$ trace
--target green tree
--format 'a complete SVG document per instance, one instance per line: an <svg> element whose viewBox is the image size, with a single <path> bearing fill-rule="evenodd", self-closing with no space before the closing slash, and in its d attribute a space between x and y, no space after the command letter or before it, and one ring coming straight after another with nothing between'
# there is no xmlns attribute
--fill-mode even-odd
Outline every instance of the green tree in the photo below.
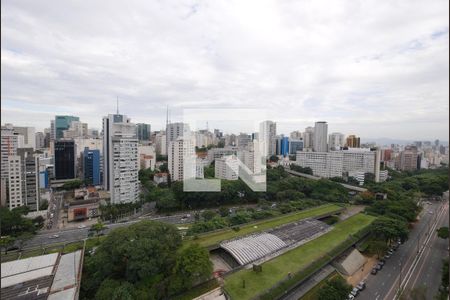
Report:
<svg viewBox="0 0 450 300"><path fill-rule="evenodd" d="M191 244L180 251L177 258L174 277L171 281L171 288L174 293L182 291L191 288L192 286L210 278L213 270L212 263L209 258L209 254L207 250L197 244Z"/></svg>
<svg viewBox="0 0 450 300"><path fill-rule="evenodd" d="M8 248L15 244L15 238L14 238L10 236L4 236L6 237L1 237L0 242L0 248L4 250L5 251L5 255L7 254Z"/></svg>
<svg viewBox="0 0 450 300"><path fill-rule="evenodd" d="M86 256L81 289L83 297L92 297L88 295L95 295L104 281L110 279L125 281L140 289L141 294L146 296L142 299L164 299L168 297L169 279L173 274L176 263L177 251L181 245L181 238L176 227L169 224L145 220L126 227L117 228L111 231L101 243L93 256ZM113 282L107 286L107 291L115 286ZM105 292L105 296L110 294Z"/></svg>
<svg viewBox="0 0 450 300"><path fill-rule="evenodd" d="M208 221L213 219L217 214L212 210L205 210L205 211L201 213L201 217L205 220Z"/></svg>
<svg viewBox="0 0 450 300"><path fill-rule="evenodd" d="M100 236L99 234L107 227L100 221L97 223L92 225L90 230L93 231L95 231L98 238L98 240Z"/></svg>
<svg viewBox="0 0 450 300"><path fill-rule="evenodd" d="M39 206L39 210L47 210L48 208L48 201L46 200L42 200L44 201L41 201Z"/></svg>
<svg viewBox="0 0 450 300"><path fill-rule="evenodd" d="M408 234L408 227L407 223L401 220L391 218L383 216L378 218L373 222L371 226L372 232L377 239L383 240L389 243L393 240L399 238L406 241Z"/></svg>
<svg viewBox="0 0 450 300"><path fill-rule="evenodd" d="M23 251L22 250L26 242L27 241L31 239L34 236L33 233L29 232L23 232L22 234L17 237L17 238L18 243L19 251Z"/></svg>
<svg viewBox="0 0 450 300"><path fill-rule="evenodd" d="M135 299L134 290L133 285L128 282L124 281L120 281L112 279L107 279L103 281L95 295L95 299L100 300L131 300Z"/></svg>
<svg viewBox="0 0 450 300"><path fill-rule="evenodd" d="M341 300L346 299L352 288L349 284L347 284L343 278L339 276L339 277L328 280L324 286L322 286L318 293L318 299L321 300Z"/></svg>
<svg viewBox="0 0 450 300"><path fill-rule="evenodd" d="M447 239L449 236L449 228L447 227L442 227L438 229L437 232L438 237L439 237L443 239Z"/></svg>
<svg viewBox="0 0 450 300"><path fill-rule="evenodd" d="M386 241L382 240L371 240L369 243L368 248L370 252L376 254L378 259L383 256L386 251L388 250L388 245L387 247Z"/></svg>
<svg viewBox="0 0 450 300"><path fill-rule="evenodd" d="M273 156L270 156L269 161L274 162L278 162L279 158L275 155L271 155Z"/></svg>

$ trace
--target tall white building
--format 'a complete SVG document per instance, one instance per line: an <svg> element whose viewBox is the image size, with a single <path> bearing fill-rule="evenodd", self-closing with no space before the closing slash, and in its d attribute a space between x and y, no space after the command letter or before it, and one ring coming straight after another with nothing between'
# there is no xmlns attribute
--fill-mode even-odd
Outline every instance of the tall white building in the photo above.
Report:
<svg viewBox="0 0 450 300"><path fill-rule="evenodd" d="M320 121L315 123L314 132L314 137L313 148L315 152L327 152L328 150L327 146L328 132L328 127L327 123L323 121Z"/></svg>
<svg viewBox="0 0 450 300"><path fill-rule="evenodd" d="M312 127L307 127L306 129L305 127L305 132L303 134L304 145L304 149L307 150L311 151L313 149L314 143L314 128Z"/></svg>
<svg viewBox="0 0 450 300"><path fill-rule="evenodd" d="M68 130L64 130L63 133L64 138L87 138L89 135L88 125L87 123L83 123L79 121L72 121Z"/></svg>
<svg viewBox="0 0 450 300"><path fill-rule="evenodd" d="M172 181L181 181L184 179L195 178L196 174L196 158L194 148L194 141L190 138L185 138L179 137L174 141L170 142L168 154L168 167L170 175Z"/></svg>
<svg viewBox="0 0 450 300"><path fill-rule="evenodd" d="M23 141L24 137L22 135L18 135L14 134L12 127L5 127L7 126L1 128L1 176L0 180L1 186L1 205L6 206L8 198L7 193L9 186L8 182L9 174L9 166L8 157L17 155L17 149L23 145Z"/></svg>
<svg viewBox="0 0 450 300"><path fill-rule="evenodd" d="M9 195L8 199L9 205L9 210L23 205L22 190L22 182L21 161L20 156L16 155L8 156L8 189Z"/></svg>
<svg viewBox="0 0 450 300"><path fill-rule="evenodd" d="M111 199L111 204L134 202L139 200L139 191L138 172L139 168L138 149L138 141L136 135L136 125L130 122L130 119L124 115L116 114L111 114L103 118L103 182L105 190L110 191Z"/></svg>
<svg viewBox="0 0 450 300"><path fill-rule="evenodd" d="M301 131L297 130L298 131L294 131L290 133L290 139L296 140L300 140L303 139L303 135Z"/></svg>
<svg viewBox="0 0 450 300"><path fill-rule="evenodd" d="M166 136L164 131L160 131L160 132L156 134L155 139L155 150L157 154L163 155L167 155L167 149Z"/></svg>
<svg viewBox="0 0 450 300"><path fill-rule="evenodd" d="M41 149L45 147L45 137L44 133L40 132L36 132L35 137L35 141L36 149Z"/></svg>
<svg viewBox="0 0 450 300"><path fill-rule="evenodd" d="M237 157L234 155L227 155L229 156L224 156L215 160L215 178L229 180L237 180L239 177L239 163Z"/></svg>
<svg viewBox="0 0 450 300"><path fill-rule="evenodd" d="M27 148L31 148L36 149L35 129L34 127L22 127L14 126L13 129L14 133L18 135L22 135L23 137L23 144L21 147Z"/></svg>
<svg viewBox="0 0 450 300"><path fill-rule="evenodd" d="M340 150L342 146L343 148L345 145L345 138L344 134L336 132L329 134L328 145L328 150Z"/></svg>
<svg viewBox="0 0 450 300"><path fill-rule="evenodd" d="M248 167L250 171L254 173L255 174L260 174L262 171L262 162L263 158L260 151L259 142L255 139L247 148L238 151L238 157L244 165Z"/></svg>
<svg viewBox="0 0 450 300"><path fill-rule="evenodd" d="M260 129L259 136L262 148L261 150L262 152L262 156L266 157L277 154L276 153L276 123L268 120L269 121L265 121L260 124Z"/></svg>
<svg viewBox="0 0 450 300"><path fill-rule="evenodd" d="M186 137L190 131L189 126L188 124L184 123L176 122L178 123L171 123L167 124L166 129L166 149L170 149L169 148L170 143L178 139L178 137Z"/></svg>

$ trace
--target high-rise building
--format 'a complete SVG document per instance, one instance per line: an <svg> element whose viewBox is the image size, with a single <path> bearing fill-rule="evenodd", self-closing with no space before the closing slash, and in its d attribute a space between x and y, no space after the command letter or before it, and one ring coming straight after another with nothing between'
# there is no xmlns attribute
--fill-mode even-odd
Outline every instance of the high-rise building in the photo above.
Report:
<svg viewBox="0 0 450 300"><path fill-rule="evenodd" d="M44 133L40 132L36 132L35 135L35 143L36 149L40 149L45 148L45 137Z"/></svg>
<svg viewBox="0 0 450 300"><path fill-rule="evenodd" d="M314 132L314 137L313 148L315 152L327 152L328 150L327 144L328 132L328 124L324 121L320 121L315 123Z"/></svg>
<svg viewBox="0 0 450 300"><path fill-rule="evenodd" d="M234 155L227 155L229 156L224 156L215 160L215 178L229 180L237 180L239 177L239 163L237 157Z"/></svg>
<svg viewBox="0 0 450 300"><path fill-rule="evenodd" d="M291 154L295 155L297 152L298 151L303 151L304 146L304 142L305 141L301 140L290 139L289 142L289 154Z"/></svg>
<svg viewBox="0 0 450 300"><path fill-rule="evenodd" d="M6 206L8 199L8 194L9 186L8 182L9 176L9 164L8 157L17 155L17 151L18 147L23 145L23 136L14 134L12 126L6 126L1 128L1 176L0 180L2 189L1 190L1 201L0 203L4 206Z"/></svg>
<svg viewBox="0 0 450 300"><path fill-rule="evenodd" d="M139 141L150 141L151 131L151 125L149 124L141 123L137 123L136 126L137 133L137 137Z"/></svg>
<svg viewBox="0 0 450 300"><path fill-rule="evenodd" d="M260 125L260 130L259 134L260 142L262 147L261 152L262 150L262 156L267 157L271 156L276 154L276 123L268 120L263 122Z"/></svg>
<svg viewBox="0 0 450 300"><path fill-rule="evenodd" d="M76 168L75 164L76 162L76 157L75 144L73 140L57 140L54 144L54 151L55 173L55 179L57 180L74 179L76 175Z"/></svg>
<svg viewBox="0 0 450 300"><path fill-rule="evenodd" d="M244 148L248 146L252 141L252 136L245 133L240 133L237 137L237 146L240 148Z"/></svg>
<svg viewBox="0 0 450 300"><path fill-rule="evenodd" d="M54 125L55 139L60 139L64 137L64 131L69 129L72 122L75 121L79 121L79 117L72 116L68 116L56 115L55 118Z"/></svg>
<svg viewBox="0 0 450 300"><path fill-rule="evenodd" d="M35 129L34 127L22 127L14 126L13 128L14 134L21 135L24 137L24 141L22 147L27 148L31 148L36 149Z"/></svg>
<svg viewBox="0 0 450 300"><path fill-rule="evenodd" d="M49 136L50 134L50 141L54 141L56 139L56 135L55 120L51 120L50 123Z"/></svg>
<svg viewBox="0 0 450 300"><path fill-rule="evenodd" d="M113 204L132 202L139 201L139 189L138 172L139 168L138 149L138 141L136 135L136 125L130 122L130 119L124 115L116 114L111 114L103 118L103 182L104 188L110 192L111 202Z"/></svg>
<svg viewBox="0 0 450 300"><path fill-rule="evenodd" d="M100 151L97 149L90 149L86 146L83 153L83 170L84 180L89 184L97 186L101 184L100 161Z"/></svg>
<svg viewBox="0 0 450 300"><path fill-rule="evenodd" d="M7 158L8 166L8 194L9 210L23 205L22 190L22 180L21 163L20 156L16 155L12 155Z"/></svg>
<svg viewBox="0 0 450 300"><path fill-rule="evenodd" d="M179 136L175 141L170 142L168 153L168 166L170 177L172 181L180 181L191 178L195 178L196 172L196 159L193 140L189 137L183 137Z"/></svg>
<svg viewBox="0 0 450 300"><path fill-rule="evenodd" d="M339 150L345 146L345 143L344 134L335 132L329 135L329 139L328 144L329 150Z"/></svg>
<svg viewBox="0 0 450 300"><path fill-rule="evenodd" d="M303 139L303 135L301 131L297 130L298 131L294 131L290 133L290 139L295 140L301 140Z"/></svg>
<svg viewBox="0 0 450 300"><path fill-rule="evenodd" d="M312 150L314 146L314 128L312 127L307 127L306 129L305 127L305 132L303 133L304 147L304 148L308 150Z"/></svg>
<svg viewBox="0 0 450 300"><path fill-rule="evenodd" d="M22 184L22 197L23 205L26 205L31 211L35 211L39 210L40 197L39 186L39 157L34 152L33 148L18 148L17 152L20 159L20 165Z"/></svg>
<svg viewBox="0 0 450 300"><path fill-rule="evenodd" d="M285 157L285 156L289 155L289 138L284 136L280 136L282 137L278 140L279 142L279 150L280 148L279 154Z"/></svg>
<svg viewBox="0 0 450 300"><path fill-rule="evenodd" d="M360 137L358 137L354 135L349 135L346 140L346 146L350 148L360 148Z"/></svg>
<svg viewBox="0 0 450 300"><path fill-rule="evenodd" d="M397 157L395 163L396 169L403 171L410 171L417 170L418 161L419 157L417 152L415 149L407 148L399 153Z"/></svg>
<svg viewBox="0 0 450 300"><path fill-rule="evenodd" d="M77 121L71 121L69 129L63 131L63 138L87 138L89 135L88 128L88 124Z"/></svg>
<svg viewBox="0 0 450 300"><path fill-rule="evenodd" d="M166 147L167 151L168 151L170 143L178 139L178 137L183 137L187 136L190 131L189 125L185 123L181 123L179 122L177 123L170 123L166 125Z"/></svg>
<svg viewBox="0 0 450 300"><path fill-rule="evenodd" d="M162 155L167 155L167 149L166 136L164 131L161 131L155 135L155 150L157 154Z"/></svg>
<svg viewBox="0 0 450 300"><path fill-rule="evenodd" d="M260 149L259 141L255 140L253 142L249 144L246 148L242 150L240 149L237 154L238 157L241 162L254 174L261 174L262 170L262 157Z"/></svg>

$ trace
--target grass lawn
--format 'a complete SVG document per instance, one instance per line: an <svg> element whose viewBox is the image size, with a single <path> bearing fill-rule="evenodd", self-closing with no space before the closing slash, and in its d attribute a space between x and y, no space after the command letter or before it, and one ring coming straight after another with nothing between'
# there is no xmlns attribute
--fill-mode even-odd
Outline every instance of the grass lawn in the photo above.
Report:
<svg viewBox="0 0 450 300"><path fill-rule="evenodd" d="M286 215L279 216L274 218L263 220L246 225L241 226L239 231L235 231L231 229L221 230L221 231L199 235L199 239L193 240L202 246L207 247L215 245L224 240L226 240L256 232L262 231L288 223L311 217L322 215L327 213L336 212L342 209L342 207L334 204L328 204L324 205L301 211Z"/></svg>
<svg viewBox="0 0 450 300"><path fill-rule="evenodd" d="M336 224L333 230L326 234L318 238L262 264L262 272L258 273L247 269L236 272L225 278L225 289L233 299L250 299L265 291L282 280L287 279L288 273L295 274L305 268L311 263L324 257L328 252L337 247L347 240L350 234L354 234L369 225L375 218L375 217L360 213ZM245 288L243 288L243 282L245 279Z"/></svg>

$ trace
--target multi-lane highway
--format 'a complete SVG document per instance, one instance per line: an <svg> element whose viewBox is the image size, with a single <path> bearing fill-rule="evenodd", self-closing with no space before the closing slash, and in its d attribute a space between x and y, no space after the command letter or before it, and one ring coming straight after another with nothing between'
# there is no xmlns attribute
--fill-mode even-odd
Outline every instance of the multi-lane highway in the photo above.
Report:
<svg viewBox="0 0 450 300"><path fill-rule="evenodd" d="M88 226L84 228L74 228L59 230L50 230L41 232L25 243L24 249L31 248L40 247L51 244L62 243L67 243L82 240L88 237L89 230ZM122 223L105 224L107 227L104 231L104 233L108 233L112 229L124 226L128 226L141 220L152 220L174 224L186 224L194 222L194 216L195 212L192 212L188 214L179 214L170 216L154 217L151 216L147 217L142 217L136 220L131 221Z"/></svg>
<svg viewBox="0 0 450 300"><path fill-rule="evenodd" d="M400 286L406 293L413 288L423 285L427 286L427 299L432 299L438 290L439 286L442 262L443 257L448 256L446 242L437 238L436 229L445 225L448 219L448 202L434 202L430 204L424 204L424 208L420 215L420 219L411 231L409 235L409 239L396 250L391 258L387 259L383 269L375 275L369 274L366 280L367 288L360 293L358 299L377 300L388 300L395 299L398 294Z"/></svg>

